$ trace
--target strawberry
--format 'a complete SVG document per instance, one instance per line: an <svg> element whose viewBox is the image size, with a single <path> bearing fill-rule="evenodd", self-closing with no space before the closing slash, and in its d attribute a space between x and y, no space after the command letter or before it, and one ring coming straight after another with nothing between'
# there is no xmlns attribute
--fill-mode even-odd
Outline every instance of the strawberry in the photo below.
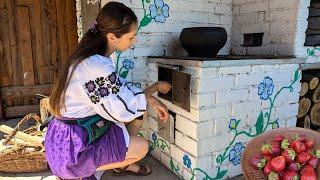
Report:
<svg viewBox="0 0 320 180"><path fill-rule="evenodd" d="M294 140L291 144L291 148L297 153L298 153L302 152L303 148L302 146L305 145L298 140Z"/></svg>
<svg viewBox="0 0 320 180"><path fill-rule="evenodd" d="M299 176L297 172L291 170L287 170L284 172L283 179L284 180L299 180Z"/></svg>
<svg viewBox="0 0 320 180"><path fill-rule="evenodd" d="M272 171L272 168L269 161L265 166L264 169L264 173L265 175L269 175Z"/></svg>
<svg viewBox="0 0 320 180"><path fill-rule="evenodd" d="M298 134L294 136L293 135L292 140L299 140L299 141L304 143L306 140L306 136L303 134Z"/></svg>
<svg viewBox="0 0 320 180"><path fill-rule="evenodd" d="M271 150L272 156L277 156L281 154L281 149L279 143L275 142L274 141L271 145Z"/></svg>
<svg viewBox="0 0 320 180"><path fill-rule="evenodd" d="M281 149L285 150L286 149L290 146L290 143L288 139L286 138L285 137L281 143Z"/></svg>
<svg viewBox="0 0 320 180"><path fill-rule="evenodd" d="M270 165L274 171L275 170L276 172L280 172L285 169L286 163L286 158L283 156L278 156L274 158L270 161Z"/></svg>
<svg viewBox="0 0 320 180"><path fill-rule="evenodd" d="M295 162L292 162L288 164L288 170L292 170L297 172L298 171L300 167L299 168L300 165Z"/></svg>
<svg viewBox="0 0 320 180"><path fill-rule="evenodd" d="M286 159L286 162L291 163L289 162L293 162L296 156L296 154L294 150L290 148L289 149L285 149L282 153L282 157L283 155Z"/></svg>
<svg viewBox="0 0 320 180"><path fill-rule="evenodd" d="M301 174L300 180L317 180L316 173L314 171L313 169L313 171L309 171Z"/></svg>
<svg viewBox="0 0 320 180"><path fill-rule="evenodd" d="M282 135L278 134L276 134L273 139L275 142L281 143L283 141L284 137Z"/></svg>
<svg viewBox="0 0 320 180"><path fill-rule="evenodd" d="M309 172L313 173L311 172L314 172L314 170L312 166L307 164L308 165L305 165L301 168L300 173L300 174L304 174Z"/></svg>
<svg viewBox="0 0 320 180"><path fill-rule="evenodd" d="M301 143L301 152L306 152L307 150L306 145L303 143Z"/></svg>
<svg viewBox="0 0 320 180"><path fill-rule="evenodd" d="M300 152L297 157L297 159L296 159L298 163L303 164L310 160L311 156L311 155L306 152Z"/></svg>
<svg viewBox="0 0 320 180"><path fill-rule="evenodd" d="M314 147L314 141L312 140L306 140L306 142L304 143L307 149L310 149Z"/></svg>
<svg viewBox="0 0 320 180"><path fill-rule="evenodd" d="M267 160L263 157L258 155L256 156L254 156L251 160L251 164L255 169L259 169L259 170L263 169L265 165Z"/></svg>
<svg viewBox="0 0 320 180"><path fill-rule="evenodd" d="M271 148L271 144L269 143L267 143L263 145L261 149L261 153L264 155L272 155Z"/></svg>
<svg viewBox="0 0 320 180"><path fill-rule="evenodd" d="M268 163L272 158L272 156L270 155L262 155L267 161Z"/></svg>
<svg viewBox="0 0 320 180"><path fill-rule="evenodd" d="M319 161L319 159L317 157L313 156L311 156L310 160L306 163L310 165L314 168L317 168Z"/></svg>
<svg viewBox="0 0 320 180"><path fill-rule="evenodd" d="M280 176L276 173L275 172L271 172L268 176L268 180L280 180Z"/></svg>

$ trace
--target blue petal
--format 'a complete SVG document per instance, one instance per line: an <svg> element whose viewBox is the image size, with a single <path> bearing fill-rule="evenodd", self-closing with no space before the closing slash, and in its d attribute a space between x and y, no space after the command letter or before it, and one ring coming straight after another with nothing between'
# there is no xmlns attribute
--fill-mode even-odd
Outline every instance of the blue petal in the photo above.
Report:
<svg viewBox="0 0 320 180"><path fill-rule="evenodd" d="M158 14L157 7L156 9L155 5L151 5L149 6L150 14L151 18L155 18Z"/></svg>
<svg viewBox="0 0 320 180"><path fill-rule="evenodd" d="M231 161L235 158L237 154L235 150L233 148L231 151L230 149L229 156L229 161Z"/></svg>
<svg viewBox="0 0 320 180"><path fill-rule="evenodd" d="M164 23L166 19L161 13L161 15L158 15L153 19L157 22Z"/></svg>
<svg viewBox="0 0 320 180"><path fill-rule="evenodd" d="M273 83L272 85L269 86L267 90L268 94L271 95L272 95L274 87Z"/></svg>
<svg viewBox="0 0 320 180"><path fill-rule="evenodd" d="M267 87L273 84L273 80L268 76L264 78L264 83L265 83Z"/></svg>
<svg viewBox="0 0 320 180"><path fill-rule="evenodd" d="M154 4L160 9L164 6L164 4L163 0L154 0Z"/></svg>
<svg viewBox="0 0 320 180"><path fill-rule="evenodd" d="M261 99L266 100L270 97L269 96L267 92L265 90L260 96Z"/></svg>
<svg viewBox="0 0 320 180"><path fill-rule="evenodd" d="M234 148L236 152L240 152L241 148L242 148L242 144L239 142L240 143L236 143Z"/></svg>
<svg viewBox="0 0 320 180"><path fill-rule="evenodd" d="M258 87L258 95L261 95L265 90L265 84L264 83L260 83Z"/></svg>
<svg viewBox="0 0 320 180"><path fill-rule="evenodd" d="M235 157L232 161L234 165L236 165L240 164L241 159L239 158L241 157L236 156L238 157Z"/></svg>
<svg viewBox="0 0 320 180"><path fill-rule="evenodd" d="M165 4L162 9L162 13L166 18L169 17L169 6L166 4Z"/></svg>

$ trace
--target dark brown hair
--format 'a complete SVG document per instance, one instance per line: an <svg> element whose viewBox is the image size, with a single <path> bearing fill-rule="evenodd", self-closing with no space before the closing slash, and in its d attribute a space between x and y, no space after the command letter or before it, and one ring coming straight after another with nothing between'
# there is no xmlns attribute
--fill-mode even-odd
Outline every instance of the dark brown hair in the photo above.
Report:
<svg viewBox="0 0 320 180"><path fill-rule="evenodd" d="M67 61L62 71L60 71L58 78L56 82L54 82L53 88L50 97L50 107L52 112L55 116L60 117L60 109L66 105L64 104L65 98L65 92L68 86L71 77L76 67L83 61L87 58L91 56L96 54L100 55L105 56L108 46L106 36L109 33L113 33L116 37L120 38L124 34L130 32L132 25L137 23L137 18L135 14L132 10L121 3L115 2L109 2L101 9L97 17L93 27L86 32L76 48ZM68 75L69 71L70 73L69 77Z"/></svg>

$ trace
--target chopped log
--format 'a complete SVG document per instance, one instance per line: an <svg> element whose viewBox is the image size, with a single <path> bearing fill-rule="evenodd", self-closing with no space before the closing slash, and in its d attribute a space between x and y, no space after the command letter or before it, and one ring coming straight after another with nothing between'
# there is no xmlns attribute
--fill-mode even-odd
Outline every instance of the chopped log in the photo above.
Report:
<svg viewBox="0 0 320 180"><path fill-rule="evenodd" d="M309 87L308 83L307 82L303 82L301 85L301 89L300 94L301 97L306 95L308 91Z"/></svg>
<svg viewBox="0 0 320 180"><path fill-rule="evenodd" d="M311 121L309 116L307 114L304 119L304 128L311 129Z"/></svg>
<svg viewBox="0 0 320 180"><path fill-rule="evenodd" d="M303 82L308 82L309 86L309 89L312 90L316 88L319 83L319 78L315 76L308 74L303 74L302 81Z"/></svg>
<svg viewBox="0 0 320 180"><path fill-rule="evenodd" d="M314 91L312 95L312 100L315 104L316 103L320 102L320 85L318 85L318 86Z"/></svg>
<svg viewBox="0 0 320 180"><path fill-rule="evenodd" d="M16 135L15 133L15 137L16 137L31 144L35 146L43 146L42 142L43 142L44 139L40 137L34 136L29 135L20 131L17 131ZM6 134L10 134L14 129L10 127L5 125L1 125L0 127L0 131Z"/></svg>
<svg viewBox="0 0 320 180"><path fill-rule="evenodd" d="M299 102L299 108L297 117L300 118L301 118L307 114L311 106L311 100L309 98L303 97Z"/></svg>
<svg viewBox="0 0 320 180"><path fill-rule="evenodd" d="M310 113L311 119L311 124L317 127L320 127L320 103L316 103L311 109Z"/></svg>
<svg viewBox="0 0 320 180"><path fill-rule="evenodd" d="M51 114L50 111L49 98L44 98L40 100L40 111L41 121L44 122L50 115Z"/></svg>

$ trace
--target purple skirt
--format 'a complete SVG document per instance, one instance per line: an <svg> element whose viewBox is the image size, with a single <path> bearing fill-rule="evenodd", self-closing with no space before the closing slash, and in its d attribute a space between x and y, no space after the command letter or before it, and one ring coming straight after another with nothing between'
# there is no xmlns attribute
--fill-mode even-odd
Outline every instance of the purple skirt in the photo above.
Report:
<svg viewBox="0 0 320 180"><path fill-rule="evenodd" d="M76 125L64 124L61 120L53 119L50 123L45 138L45 154L52 173L57 176L64 179L72 179L82 177L90 177L96 170L100 166L112 163L125 161L127 149L122 129L112 122L109 131L91 144L87 146L87 137L88 135L85 129L80 126Z"/></svg>

